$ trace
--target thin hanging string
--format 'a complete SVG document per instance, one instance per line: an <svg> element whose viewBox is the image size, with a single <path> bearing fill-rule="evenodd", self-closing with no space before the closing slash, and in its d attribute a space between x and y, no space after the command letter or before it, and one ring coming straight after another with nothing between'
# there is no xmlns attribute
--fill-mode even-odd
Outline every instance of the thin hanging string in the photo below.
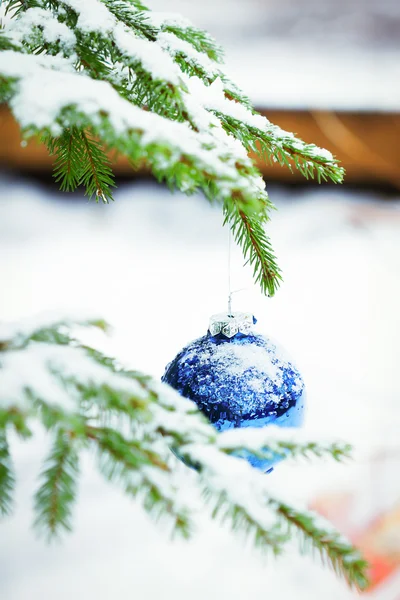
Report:
<svg viewBox="0 0 400 600"><path fill-rule="evenodd" d="M231 249L232 233L230 228L229 227L228 242L228 315L230 316L232 313L232 301L231 280Z"/></svg>
<svg viewBox="0 0 400 600"><path fill-rule="evenodd" d="M232 295L245 290L249 288L242 288L232 291L231 286L231 256L232 238L232 234L231 229L229 229L228 238L228 312L228 316L232 316Z"/></svg>

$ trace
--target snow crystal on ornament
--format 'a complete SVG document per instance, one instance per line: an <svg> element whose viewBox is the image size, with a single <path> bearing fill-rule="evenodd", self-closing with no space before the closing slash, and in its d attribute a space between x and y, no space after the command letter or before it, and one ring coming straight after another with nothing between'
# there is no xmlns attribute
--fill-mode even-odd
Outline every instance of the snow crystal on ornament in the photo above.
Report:
<svg viewBox="0 0 400 600"><path fill-rule="evenodd" d="M239 333L230 338L222 334L214 335L208 334L192 342L182 350L167 367L162 379L173 387L182 395L196 402L199 408L220 431L236 427L263 427L270 424L286 427L298 427L303 423L305 399L304 383L298 370L279 347L267 337L254 333L245 334ZM278 460L264 461L246 452L245 458L253 465L263 470L267 470Z"/></svg>

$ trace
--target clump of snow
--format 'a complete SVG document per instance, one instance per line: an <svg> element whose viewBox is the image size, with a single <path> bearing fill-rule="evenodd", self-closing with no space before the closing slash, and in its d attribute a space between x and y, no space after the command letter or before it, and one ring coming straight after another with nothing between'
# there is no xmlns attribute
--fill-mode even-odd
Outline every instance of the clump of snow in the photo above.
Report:
<svg viewBox="0 0 400 600"><path fill-rule="evenodd" d="M268 355L264 347L261 347L254 344L248 344L240 345L225 343L214 347L212 351L207 355L206 360L212 363L217 363L218 367L226 369L233 375L241 376L250 369L254 369L262 378L267 377L273 380L278 379L280 369L268 359Z"/></svg>
<svg viewBox="0 0 400 600"><path fill-rule="evenodd" d="M23 12L16 18L9 21L6 28L7 34L12 40L19 43L30 38L34 33L34 28L39 26L45 41L50 44L59 41L63 49L71 51L74 47L76 43L76 37L72 30L63 23L59 22L52 12L39 7L33 7Z"/></svg>
<svg viewBox="0 0 400 600"><path fill-rule="evenodd" d="M149 11L145 13L147 22L156 28L160 28L170 26L185 29L193 26L192 22L188 19L177 13L171 13L156 11Z"/></svg>
<svg viewBox="0 0 400 600"><path fill-rule="evenodd" d="M163 50L161 45L156 42L140 38L132 33L132 31L121 23L115 22L111 32L117 46L124 56L132 57L140 61L144 69L152 75L153 79L167 81L176 85L180 85L181 72L178 66L174 62L169 54Z"/></svg>
<svg viewBox="0 0 400 600"><path fill-rule="evenodd" d="M307 144L302 143L297 140L293 139L291 142L291 146L295 149L300 151L304 151L306 145L307 147L307 152L311 158L317 158L319 157L327 161L333 161L333 157L332 153L325 149L315 146ZM287 132L282 132L285 133Z"/></svg>
<svg viewBox="0 0 400 600"><path fill-rule="evenodd" d="M170 53L174 57L180 53L186 56L187 60L192 64L200 66L210 77L219 72L214 62L205 54L198 51L188 42L169 32L160 32L157 36L157 41L159 45Z"/></svg>
<svg viewBox="0 0 400 600"><path fill-rule="evenodd" d="M65 0L65 3L78 13L77 28L85 33L99 33L106 37L112 37L117 47L125 57L140 61L144 69L148 71L154 79L161 79L179 86L180 80L180 70L169 55L155 42L138 37L134 32L116 18L110 10L99 0ZM138 11L132 7L133 13Z"/></svg>
<svg viewBox="0 0 400 600"><path fill-rule="evenodd" d="M105 4L98 0L63 0L64 4L73 9L78 15L77 27L87 33L97 32L106 33L111 30L112 30L115 24L115 18L105 5Z"/></svg>

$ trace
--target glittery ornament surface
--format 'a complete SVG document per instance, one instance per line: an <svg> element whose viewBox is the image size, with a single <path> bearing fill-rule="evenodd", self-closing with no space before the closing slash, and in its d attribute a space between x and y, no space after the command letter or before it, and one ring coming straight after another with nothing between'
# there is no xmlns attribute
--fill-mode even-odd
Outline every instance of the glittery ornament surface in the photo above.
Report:
<svg viewBox="0 0 400 600"><path fill-rule="evenodd" d="M220 334L213 336L210 333L192 342L182 350L167 367L162 379L184 396L193 400L219 431L237 427L262 427L272 424L284 427L296 427L301 425L304 417L305 397L304 383L298 370L279 347L267 337L257 334L243 335L239 333L230 339ZM269 470L278 459L268 461L262 460L247 452L244 457L254 466L264 471Z"/></svg>

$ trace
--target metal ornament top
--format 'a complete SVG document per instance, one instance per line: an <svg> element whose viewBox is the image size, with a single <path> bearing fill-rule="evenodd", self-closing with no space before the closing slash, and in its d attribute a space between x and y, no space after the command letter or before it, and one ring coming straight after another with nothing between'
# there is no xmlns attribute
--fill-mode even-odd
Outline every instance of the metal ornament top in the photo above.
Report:
<svg viewBox="0 0 400 600"><path fill-rule="evenodd" d="M253 329L254 319L252 313L234 312L230 314L226 313L215 314L210 317L209 328L209 333L213 336L221 334L229 338L233 337L238 333L245 335L247 335L251 333Z"/></svg>

